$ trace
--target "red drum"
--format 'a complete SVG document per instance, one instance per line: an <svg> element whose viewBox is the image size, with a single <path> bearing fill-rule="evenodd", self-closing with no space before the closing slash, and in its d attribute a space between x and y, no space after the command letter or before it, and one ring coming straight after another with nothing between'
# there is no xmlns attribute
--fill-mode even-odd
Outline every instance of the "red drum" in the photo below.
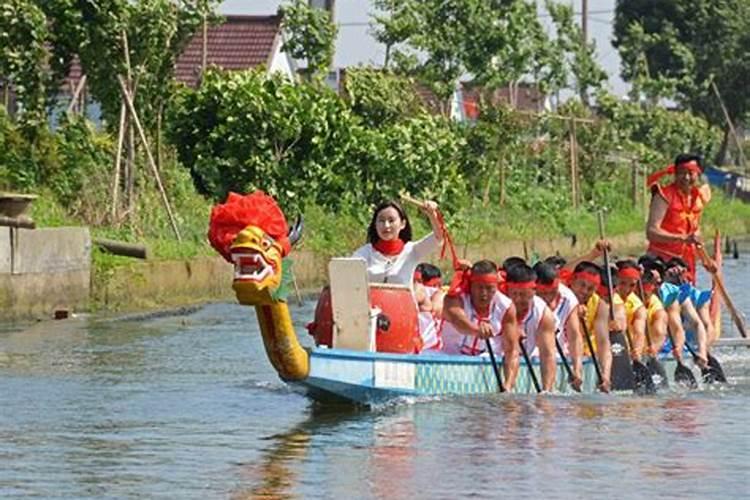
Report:
<svg viewBox="0 0 750 500"><path fill-rule="evenodd" d="M377 352L402 353L418 353L421 348L421 340L418 323L417 308L411 294L410 289L404 286L382 284L377 284L370 287L370 306L379 308L382 312L378 322L378 327L376 333ZM307 326L309 332L314 338L317 345L332 346L333 330L333 324L331 298L329 287L324 287L319 298L315 313L315 320ZM368 335L368 331L361 334Z"/></svg>

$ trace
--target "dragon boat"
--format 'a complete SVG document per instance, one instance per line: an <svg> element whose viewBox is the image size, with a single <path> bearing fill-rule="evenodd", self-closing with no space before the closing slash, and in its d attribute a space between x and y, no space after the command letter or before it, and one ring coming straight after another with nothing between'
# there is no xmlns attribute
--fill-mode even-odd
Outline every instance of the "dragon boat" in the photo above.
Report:
<svg viewBox="0 0 750 500"><path fill-rule="evenodd" d="M315 347L304 348L295 331L286 298L291 280L291 261L289 254L303 232L300 218L290 228L281 209L272 197L258 191L249 195L230 194L227 201L212 210L209 237L212 246L234 265L233 288L240 304L254 307L268 358L282 380L317 401L373 405L404 397L457 396L478 396L497 393L499 389L490 358L457 355L415 354L419 340L417 309L409 286L368 283L365 264L361 259L332 259L329 265L330 284L320 294L313 321L307 327L315 342ZM522 394L535 392L530 373L531 369L540 377L540 366L535 357L528 366L522 358L513 393ZM596 372L591 358L584 358L582 393L593 393L596 389ZM555 391L566 393L571 392L562 363L559 357ZM677 362L666 352L659 356L671 381ZM500 357L496 362L501 370L502 361Z"/></svg>

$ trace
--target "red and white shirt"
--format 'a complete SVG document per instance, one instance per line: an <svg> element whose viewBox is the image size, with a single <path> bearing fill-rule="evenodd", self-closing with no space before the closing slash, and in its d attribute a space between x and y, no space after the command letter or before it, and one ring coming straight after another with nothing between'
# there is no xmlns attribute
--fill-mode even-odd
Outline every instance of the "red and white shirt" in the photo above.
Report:
<svg viewBox="0 0 750 500"><path fill-rule="evenodd" d="M539 328L545 312L548 308L544 300L537 296L534 296L531 306L524 317L519 319L519 328L524 336L523 341L525 347L530 356L535 355L536 345L536 339Z"/></svg>
<svg viewBox="0 0 750 500"><path fill-rule="evenodd" d="M560 284L558 291L558 299L556 307L553 311L556 321L556 329L558 332L557 337L560 341L561 345L565 346L567 342L567 334L566 329L568 320L579 304L579 302L573 291L564 284Z"/></svg>

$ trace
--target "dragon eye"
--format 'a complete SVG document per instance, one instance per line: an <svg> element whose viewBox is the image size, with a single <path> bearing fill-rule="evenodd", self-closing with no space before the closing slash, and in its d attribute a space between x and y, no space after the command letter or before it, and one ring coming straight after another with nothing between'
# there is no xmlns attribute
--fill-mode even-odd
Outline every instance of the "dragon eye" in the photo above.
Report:
<svg viewBox="0 0 750 500"><path fill-rule="evenodd" d="M264 250L268 250L272 245L272 241L266 238L264 238L263 240L262 238L261 244Z"/></svg>

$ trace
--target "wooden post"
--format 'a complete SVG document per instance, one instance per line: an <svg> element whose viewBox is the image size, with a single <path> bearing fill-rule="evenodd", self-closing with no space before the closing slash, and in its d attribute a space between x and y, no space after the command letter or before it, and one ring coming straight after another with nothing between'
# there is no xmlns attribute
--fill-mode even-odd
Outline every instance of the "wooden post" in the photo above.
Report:
<svg viewBox="0 0 750 500"><path fill-rule="evenodd" d="M644 222L648 222L649 212L649 189L647 181L648 181L647 171L644 166L643 172L642 193L642 205L644 217Z"/></svg>
<svg viewBox="0 0 750 500"><path fill-rule="evenodd" d="M631 162L631 186L632 204L634 209L637 208L638 188L638 173L637 164L634 158Z"/></svg>
<svg viewBox="0 0 750 500"><path fill-rule="evenodd" d="M182 241L180 233L175 219L171 209L167 195L162 183L159 172L157 168L149 147L148 142L138 117L123 77L118 75L118 80L132 120L138 132L146 153L148 162L151 167L169 219L174 232L179 242Z"/></svg>
<svg viewBox="0 0 750 500"><path fill-rule="evenodd" d="M79 81L73 93L71 100L66 112L67 114L71 114L74 110L81 94L82 90L86 83L87 76L84 74ZM80 106L79 109L80 112Z"/></svg>
<svg viewBox="0 0 750 500"><path fill-rule="evenodd" d="M743 170L747 175L748 167L741 142L734 126L722 99L717 86L714 81L711 81L712 88L719 102L725 118L738 149L738 155L742 165Z"/></svg>
<svg viewBox="0 0 750 500"><path fill-rule="evenodd" d="M128 153L125 170L125 189L127 201L127 209L126 213L132 213L135 201L134 190L135 164L135 136L132 123L132 120L127 120L127 137L128 145L127 147ZM135 92L131 64L129 53L129 44L126 31L122 29L121 34L127 77L127 87L133 100L135 98Z"/></svg>
<svg viewBox="0 0 750 500"><path fill-rule="evenodd" d="M111 218L113 223L117 223L118 215L118 202L122 153L126 123L126 107L123 101L121 105L116 154L114 165L114 176L112 190L112 195Z"/></svg>
<svg viewBox="0 0 750 500"><path fill-rule="evenodd" d="M578 172L577 163L577 149L576 126L575 118L570 120L569 143L570 154L571 200L573 209L577 209L578 205L578 188L577 183Z"/></svg>

